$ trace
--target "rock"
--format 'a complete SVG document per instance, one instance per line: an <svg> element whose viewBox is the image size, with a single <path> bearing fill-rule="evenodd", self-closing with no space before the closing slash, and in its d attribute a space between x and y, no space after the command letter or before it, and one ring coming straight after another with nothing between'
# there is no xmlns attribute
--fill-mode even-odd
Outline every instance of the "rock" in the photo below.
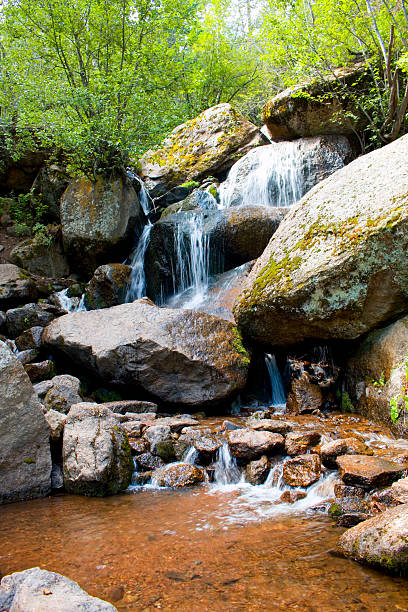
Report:
<svg viewBox="0 0 408 612"><path fill-rule="evenodd" d="M345 381L348 396L355 410L367 418L385 424L391 428L395 434L405 437L407 429L402 418L396 424L391 420L390 411L390 400L394 397L399 395L406 383L404 362L408 349L408 315L386 327L372 332L364 339L347 363L345 371Z"/></svg>
<svg viewBox="0 0 408 612"><path fill-rule="evenodd" d="M334 519L335 519L338 525L346 527L351 527L370 518L370 511L368 503L364 500L358 497L342 497L331 504L329 511L329 516Z"/></svg>
<svg viewBox="0 0 408 612"><path fill-rule="evenodd" d="M290 210L248 276L245 288L235 305L234 312L240 328L252 340L275 345L287 345L300 342L306 338L321 339L333 338L354 339L405 311L408 297L408 270L406 258L408 244L407 217L408 170L405 163L408 152L408 135L387 146L361 157L338 171L315 187Z"/></svg>
<svg viewBox="0 0 408 612"><path fill-rule="evenodd" d="M247 420L247 424L251 429L269 431L274 433L278 433L284 436L292 430L293 426L288 423L282 421L270 419L258 419L253 417Z"/></svg>
<svg viewBox="0 0 408 612"><path fill-rule="evenodd" d="M164 464L163 460L160 457L152 455L150 452L145 452L140 454L136 457L136 461L138 469L142 471L151 471L162 467Z"/></svg>
<svg viewBox="0 0 408 612"><path fill-rule="evenodd" d="M28 375L32 383L37 383L44 380L52 379L55 375L55 363L51 360L45 360L38 363L29 363L25 365L25 370Z"/></svg>
<svg viewBox="0 0 408 612"><path fill-rule="evenodd" d="M337 546L338 552L345 556L362 563L368 564L398 575L406 575L408 567L408 505L404 504L395 508L390 509L346 531L340 538Z"/></svg>
<svg viewBox="0 0 408 612"><path fill-rule="evenodd" d="M197 210L205 211L212 210L217 211L217 201L212 195L203 189L199 188L193 191L182 200L168 206L164 210L161 215L160 220L162 220L169 216L180 212L193 211L197 212ZM161 198L156 199L161 203Z"/></svg>
<svg viewBox="0 0 408 612"><path fill-rule="evenodd" d="M304 431L302 432L296 432L288 433L285 440L285 450L288 455L293 456L300 455L306 453L310 449L315 446L320 442L321 436L319 432L315 431Z"/></svg>
<svg viewBox="0 0 408 612"><path fill-rule="evenodd" d="M143 424L138 421L125 421L127 422L123 422L123 427L129 437L140 437L141 435L142 429L142 425ZM120 415L115 414L115 417L118 417Z"/></svg>
<svg viewBox="0 0 408 612"><path fill-rule="evenodd" d="M319 386L311 382L309 374L304 371L300 378L293 378L286 402L286 409L289 414L313 414L321 408L323 404L323 395Z"/></svg>
<svg viewBox="0 0 408 612"><path fill-rule="evenodd" d="M46 206L46 210L45 214L48 219L60 224L60 204L61 198L69 183L69 178L64 169L55 164L46 165L40 170L33 183L32 188L34 197L40 197L42 203Z"/></svg>
<svg viewBox="0 0 408 612"><path fill-rule="evenodd" d="M138 198L134 189L127 178L117 177L107 181L99 177L94 183L85 178L72 180L61 198L61 219L63 239L65 251L68 255L72 268L83 274L91 274L97 266L112 261L123 260L128 254L133 242L141 232L143 214Z"/></svg>
<svg viewBox="0 0 408 612"><path fill-rule="evenodd" d="M156 453L157 444L165 441L170 439L170 425L154 425L146 429L144 435L145 439L149 442L150 450L153 455L158 453Z"/></svg>
<svg viewBox="0 0 408 612"><path fill-rule="evenodd" d="M280 498L280 502L284 503L288 503L292 504L306 497L306 492L298 490L287 490L282 493L282 494Z"/></svg>
<svg viewBox="0 0 408 612"><path fill-rule="evenodd" d="M162 143L160 149L146 152L139 161L139 168L141 176L154 197L162 194L174 187L193 180L199 180L210 175L219 175L225 173L239 157L255 146L264 143L265 139L256 126L248 121L229 104L223 103L205 110L197 117L175 128L169 136Z"/></svg>
<svg viewBox="0 0 408 612"><path fill-rule="evenodd" d="M224 420L223 423L223 430L226 431L231 431L235 430L242 429L242 426L236 424L228 420Z"/></svg>
<svg viewBox="0 0 408 612"><path fill-rule="evenodd" d="M95 270L94 275L85 288L85 305L88 310L111 307L125 302L127 288L130 281L132 268L130 266L122 264L107 264L99 267Z"/></svg>
<svg viewBox="0 0 408 612"><path fill-rule="evenodd" d="M288 460L283 464L283 480L286 484L297 487L297 486L306 487L320 479L321 471L321 466L320 457L316 454L304 454Z"/></svg>
<svg viewBox="0 0 408 612"><path fill-rule="evenodd" d="M40 399L43 399L48 391L53 387L52 382L51 380L47 380L36 384L33 387L37 395Z"/></svg>
<svg viewBox="0 0 408 612"><path fill-rule="evenodd" d="M175 461L177 457L177 442L172 439L167 439L157 443L155 449L155 455L161 458L165 463L169 463Z"/></svg>
<svg viewBox="0 0 408 612"><path fill-rule="evenodd" d="M28 364L33 361L37 359L39 355L39 351L35 349L29 349L22 352L20 352L16 355L20 362L24 365Z"/></svg>
<svg viewBox="0 0 408 612"><path fill-rule="evenodd" d="M231 455L234 457L248 460L255 459L265 454L275 454L283 450L284 442L284 438L280 434L272 433L268 431L255 431L251 429L241 429L228 432L228 442Z"/></svg>
<svg viewBox="0 0 408 612"><path fill-rule="evenodd" d="M163 487L182 488L199 484L205 481L205 474L203 469L191 464L187 464L179 463L166 466L155 471L152 478L157 485Z"/></svg>
<svg viewBox="0 0 408 612"><path fill-rule="evenodd" d="M0 312L0 332L1 332L5 331L6 321L6 316L5 312L1 311Z"/></svg>
<svg viewBox="0 0 408 612"><path fill-rule="evenodd" d="M253 485L259 485L264 483L267 477L270 470L270 463L268 457L264 454L260 459L251 461L245 468L245 480Z"/></svg>
<svg viewBox="0 0 408 612"><path fill-rule="evenodd" d="M117 493L127 488L130 484L134 467L132 456L126 433L110 411L96 404L82 403L72 407L68 415L65 425L63 439L63 466L64 484L67 491L73 493L90 496L103 496Z"/></svg>
<svg viewBox="0 0 408 612"><path fill-rule="evenodd" d="M198 425L198 421L194 418L189 415L177 415L173 417L166 417L160 418L155 421L155 425L162 425L169 426L172 433L177 433L181 432L185 428L193 427Z"/></svg>
<svg viewBox="0 0 408 612"><path fill-rule="evenodd" d="M394 500L400 503L408 503L408 478L406 477L395 481L391 486L393 497Z"/></svg>
<svg viewBox="0 0 408 612"><path fill-rule="evenodd" d="M47 495L50 490L51 459L49 441L49 430L39 402L31 383L22 365L6 346L3 342L0 342L0 503L29 499Z"/></svg>
<svg viewBox="0 0 408 612"><path fill-rule="evenodd" d="M34 281L29 274L20 268L12 264L0 264L0 309L7 309L30 301L37 298L38 292Z"/></svg>
<svg viewBox="0 0 408 612"><path fill-rule="evenodd" d="M358 130L363 129L366 124L366 119L359 110L356 102L361 92L367 88L367 76L365 64L356 67L337 69L334 74L324 78L324 82L320 81L301 84L286 89L266 103L263 112L263 118L272 139L278 139L293 138L323 134L353 134Z"/></svg>
<svg viewBox="0 0 408 612"><path fill-rule="evenodd" d="M53 377L52 382L52 387L46 394L44 398L44 404L47 409L52 409L67 414L72 406L83 402L79 392L80 388L80 383L79 379L70 375L61 375Z"/></svg>
<svg viewBox="0 0 408 612"><path fill-rule="evenodd" d="M67 416L66 415L51 409L45 412L44 415L50 430L50 437L55 440L59 439L63 432L65 424L67 420Z"/></svg>
<svg viewBox="0 0 408 612"><path fill-rule="evenodd" d="M45 327L54 319L63 313L56 307L50 304L42 303L38 304L34 303L30 303L18 308L9 309L6 313L7 321L7 327L9 335L14 338L20 335L26 330L33 327Z"/></svg>
<svg viewBox="0 0 408 612"><path fill-rule="evenodd" d="M158 405L151 402L136 400L120 400L118 401L108 402L104 402L103 405L114 413L122 414L131 413L139 414L148 413L157 413Z"/></svg>
<svg viewBox="0 0 408 612"><path fill-rule="evenodd" d="M134 472L132 476L132 480L131 484L134 485L141 486L139 485L144 485L150 483L152 477L153 471L148 471L144 472Z"/></svg>
<svg viewBox="0 0 408 612"><path fill-rule="evenodd" d="M41 337L43 330L43 326L36 326L31 328L24 331L21 335L17 337L15 341L17 349L20 351L31 349L39 349L41 346Z"/></svg>
<svg viewBox="0 0 408 612"><path fill-rule="evenodd" d="M10 261L14 264L23 268L34 274L50 278L58 279L69 275L69 266L65 255L60 236L51 236L44 241L42 234L24 241L16 246L10 253Z"/></svg>
<svg viewBox="0 0 408 612"><path fill-rule="evenodd" d="M137 438L133 438L129 437L129 443L132 453L133 456L137 455L141 455L147 451L148 446L147 442L143 439Z"/></svg>
<svg viewBox="0 0 408 612"><path fill-rule="evenodd" d="M208 428L204 429L196 429L193 427L189 427L181 434L176 443L176 458L181 459L185 453L194 447L198 454L198 462L207 464L213 460L223 441L221 437L213 433Z"/></svg>
<svg viewBox="0 0 408 612"><path fill-rule="evenodd" d="M59 574L41 569L37 567L5 576L1 579L0 594L0 610L10 610L10 612L57 612L71 612L75 611L82 612L115 612L116 608L107 602L89 595L75 582Z"/></svg>
<svg viewBox="0 0 408 612"><path fill-rule="evenodd" d="M374 454L371 448L370 448L359 439L351 437L331 441L322 445L320 451L322 463L327 467L333 469L337 469L337 457L345 455L365 455L370 456Z"/></svg>
<svg viewBox="0 0 408 612"><path fill-rule="evenodd" d="M58 350L107 383L126 384L128 390L141 388L163 401L174 404L194 407L215 404L234 397L245 385L249 360L236 329L231 323L203 313L158 308L145 298L135 302L97 311L71 313L62 317L47 327L43 335L43 343L53 350Z"/></svg>
<svg viewBox="0 0 408 612"><path fill-rule="evenodd" d="M353 486L345 485L340 482L336 482L334 486L334 491L336 498L349 497L358 497L363 498L366 492L363 488Z"/></svg>
<svg viewBox="0 0 408 612"><path fill-rule="evenodd" d="M405 470L401 465L395 463L379 457L360 455L345 455L337 457L337 463L339 470L340 476L345 484L352 485L356 485L368 489L383 486L387 486L402 476Z"/></svg>

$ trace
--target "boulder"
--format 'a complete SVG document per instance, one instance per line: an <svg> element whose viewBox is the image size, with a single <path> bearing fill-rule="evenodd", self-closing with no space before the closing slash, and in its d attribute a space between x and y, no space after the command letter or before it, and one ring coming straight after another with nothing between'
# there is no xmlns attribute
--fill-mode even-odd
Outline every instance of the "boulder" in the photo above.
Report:
<svg viewBox="0 0 408 612"><path fill-rule="evenodd" d="M366 117L359 111L356 101L363 90L367 89L367 70L364 64L356 67L336 69L332 74L325 77L324 81L313 81L288 88L267 102L263 110L263 120L272 139L293 138L323 134L354 134L357 130L361 130L366 124Z"/></svg>
<svg viewBox="0 0 408 612"><path fill-rule="evenodd" d="M0 308L5 309L29 302L29 301L37 298L38 292L34 281L29 274L17 266L12 264L0 264Z"/></svg>
<svg viewBox="0 0 408 612"><path fill-rule="evenodd" d="M362 455L373 456L373 450L363 442L356 438L350 437L348 438L338 439L326 443L321 446L320 452L322 463L327 467L333 469L337 469L337 457L345 455Z"/></svg>
<svg viewBox="0 0 408 612"><path fill-rule="evenodd" d="M283 450L284 443L284 439L282 435L266 431L255 431L251 429L239 429L228 432L228 443L231 455L237 458L249 460L255 459L263 455L276 454Z"/></svg>
<svg viewBox="0 0 408 612"><path fill-rule="evenodd" d="M307 372L303 372L300 378L293 378L291 384L286 403L286 409L287 413L296 415L301 414L312 414L319 410L323 405L324 400L322 392L319 386L311 382L310 376Z"/></svg>
<svg viewBox="0 0 408 612"><path fill-rule="evenodd" d="M296 432L288 433L285 440L285 450L288 455L293 456L300 455L306 453L310 449L315 446L320 442L321 436L320 432L314 431L304 431L302 432Z"/></svg>
<svg viewBox="0 0 408 612"><path fill-rule="evenodd" d="M267 477L270 470L270 463L268 457L264 455L257 460L250 461L245 469L245 480L253 485L259 485L264 483Z"/></svg>
<svg viewBox="0 0 408 612"><path fill-rule="evenodd" d="M30 303L17 308L9 309L6 313L8 334L14 338L19 336L26 330L33 327L45 327L53 320L62 314L59 308L50 304L44 303Z"/></svg>
<svg viewBox="0 0 408 612"><path fill-rule="evenodd" d="M143 452L138 454L136 458L136 463L139 470L143 472L146 471L151 471L162 467L164 464L163 460L159 456L155 456L148 452Z"/></svg>
<svg viewBox="0 0 408 612"><path fill-rule="evenodd" d="M149 442L150 450L153 455L158 454L156 451L158 444L171 439L170 425L154 425L147 428L144 434L145 439Z"/></svg>
<svg viewBox="0 0 408 612"><path fill-rule="evenodd" d="M44 415L50 430L50 437L54 440L58 440L63 432L64 427L67 420L67 416L57 411L50 409L44 413Z"/></svg>
<svg viewBox="0 0 408 612"><path fill-rule="evenodd" d="M41 569L37 567L4 576L1 581L0 590L0 610L8 610L12 612L57 612L115 612L116 608L107 602L89 595L75 582L59 574Z"/></svg>
<svg viewBox="0 0 408 612"><path fill-rule="evenodd" d="M153 482L158 486L164 487L181 488L197 485L205 481L205 475L204 470L192 464L177 463L166 466L155 471L152 477Z"/></svg>
<svg viewBox="0 0 408 612"><path fill-rule="evenodd" d="M337 458L337 462L340 476L345 484L350 485L356 485L368 489L387 486L402 476L406 468L396 463L376 456L356 455L344 455Z"/></svg>
<svg viewBox="0 0 408 612"><path fill-rule="evenodd" d="M351 527L370 518L370 511L369 504L360 497L343 497L333 502L329 509L329 516L334 519L335 519L338 525L346 527Z"/></svg>
<svg viewBox="0 0 408 612"><path fill-rule="evenodd" d="M83 367L108 383L124 384L129 389L142 389L163 401L174 404L189 406L201 406L218 403L234 397L245 385L249 360L248 355L241 343L239 334L233 324L202 313L158 308L150 301L143 299L135 302L101 310L71 313L57 320L47 327L43 335L43 343L52 350L58 350Z"/></svg>
<svg viewBox="0 0 408 612"><path fill-rule="evenodd" d="M408 293L408 268L407 264L408 228L408 170L405 160L408 154L408 136L403 136L392 144L361 157L338 171L315 187L288 213L248 276L244 290L235 305L234 313L242 331L253 340L276 345L290 345L308 338L321 339L333 338L354 339L407 310Z"/></svg>
<svg viewBox="0 0 408 612"><path fill-rule="evenodd" d="M408 478L406 477L394 482L391 486L392 493L392 497L395 502L402 503L408 503Z"/></svg>
<svg viewBox="0 0 408 612"><path fill-rule="evenodd" d="M345 375L345 382L348 395L355 410L367 418L387 425L397 434L405 436L407 431L403 418L395 423L391 420L390 409L390 400L400 394L406 383L404 361L408 352L408 315L386 327L372 332L363 340L346 364Z"/></svg>
<svg viewBox="0 0 408 612"><path fill-rule="evenodd" d="M139 173L154 197L161 195L176 186L193 180L197 181L209 175L221 175L229 169L237 158L243 155L256 145L263 144L266 140L257 127L246 119L229 104L222 103L203 111L199 116L175 128L169 136L162 143L158 150L146 152L139 161L138 166Z"/></svg>
<svg viewBox="0 0 408 612"><path fill-rule="evenodd" d="M130 484L134 467L131 451L126 434L111 411L96 404L82 403L72 407L65 423L63 439L63 466L64 486L68 492L90 496L103 496L117 493L127 488Z"/></svg>
<svg viewBox="0 0 408 612"><path fill-rule="evenodd" d="M157 404L151 402L136 400L119 400L121 401L105 402L103 404L104 407L110 410L114 413L120 414L133 413L137 414L152 413L157 413L158 408Z"/></svg>
<svg viewBox="0 0 408 612"><path fill-rule="evenodd" d="M55 377L51 380L52 386L47 392L44 398L43 402L46 408L55 410L59 412L67 414L72 406L83 402L82 398L79 392L81 383L79 379L70 375L60 375Z"/></svg>
<svg viewBox="0 0 408 612"><path fill-rule="evenodd" d="M67 276L69 275L69 267L67 259L63 249L61 239L57 236L51 237L44 240L39 233L37 236L24 241L16 246L10 253L10 261L14 264L23 268L34 274L55 279Z"/></svg>
<svg viewBox="0 0 408 612"><path fill-rule="evenodd" d="M300 500L305 498L307 495L305 491L297 490L287 490L282 493L282 494L280 498L280 502L285 503L293 504Z"/></svg>
<svg viewBox="0 0 408 612"><path fill-rule="evenodd" d="M34 197L41 198L41 202L46 206L45 216L52 222L60 223L60 200L69 183L69 178L65 170L56 164L50 164L41 168L34 181L32 187Z"/></svg>
<svg viewBox="0 0 408 612"><path fill-rule="evenodd" d="M49 442L49 430L39 402L32 385L21 363L12 353L3 342L0 342L0 503L9 502L44 496L50 492L51 458Z"/></svg>
<svg viewBox="0 0 408 612"><path fill-rule="evenodd" d="M45 361L34 363L29 363L24 366L26 372L30 378L31 382L36 383L46 380L51 379L55 376L55 363L51 360L43 360Z"/></svg>
<svg viewBox="0 0 408 612"><path fill-rule="evenodd" d="M17 349L20 351L31 349L39 349L41 346L41 337L43 330L43 326L35 326L28 329L23 332L17 337L15 341Z"/></svg>
<svg viewBox="0 0 408 612"><path fill-rule="evenodd" d="M398 575L406 575L408 568L408 504L404 504L397 507L389 509L382 513L349 529L340 537L337 547L339 553L356 561L373 566Z"/></svg>
<svg viewBox="0 0 408 612"><path fill-rule="evenodd" d="M96 269L94 275L85 288L85 305L87 310L91 310L111 307L125 302L127 288L131 278L131 274L132 270L130 266L123 264L107 264L101 266Z"/></svg>
<svg viewBox="0 0 408 612"><path fill-rule="evenodd" d="M321 464L320 457L316 454L305 454L303 455L299 455L286 461L283 466L283 481L288 485L299 487L306 487L320 479L321 473Z"/></svg>
<svg viewBox="0 0 408 612"><path fill-rule="evenodd" d="M141 232L141 228L143 224L143 213L136 192L127 178L119 176L108 180L100 178L93 182L84 178L71 180L61 199L61 219L64 247L67 254L72 268L82 274L91 274L97 266L112 261L122 260L127 256L134 241Z"/></svg>
<svg viewBox="0 0 408 612"><path fill-rule="evenodd" d="M43 400L43 399L48 391L52 388L52 384L51 380L45 380L47 381L42 381L39 383L33 385L33 387L39 399Z"/></svg>

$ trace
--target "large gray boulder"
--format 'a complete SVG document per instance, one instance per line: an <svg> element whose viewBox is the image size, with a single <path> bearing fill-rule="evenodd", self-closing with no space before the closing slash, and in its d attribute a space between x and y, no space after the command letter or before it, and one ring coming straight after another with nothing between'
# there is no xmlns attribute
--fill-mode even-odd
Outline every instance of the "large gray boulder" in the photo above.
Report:
<svg viewBox="0 0 408 612"><path fill-rule="evenodd" d="M115 612L116 608L107 602L89 595L75 582L59 574L41 569L37 567L5 576L1 579L0 592L0 611L21 612Z"/></svg>
<svg viewBox="0 0 408 612"><path fill-rule="evenodd" d="M69 413L64 427L63 444L63 468L64 486L70 492L90 496L102 496L114 494L124 490L129 486L134 468L130 446L125 432L111 411L97 404L81 403L72 407Z"/></svg>
<svg viewBox="0 0 408 612"><path fill-rule="evenodd" d="M397 507L389 509L376 516L353 527L345 532L338 541L338 551L345 556L362 563L372 565L383 570L405 576L408 572L408 504L403 504Z"/></svg>
<svg viewBox="0 0 408 612"><path fill-rule="evenodd" d="M126 257L138 233L140 233L143 219L143 213L136 193L129 180L125 177L117 176L108 181L99 177L94 183L86 178L71 180L61 199L61 219L64 247L72 267L82 273L92 273L98 265L114 261L119 261Z"/></svg>
<svg viewBox="0 0 408 612"><path fill-rule="evenodd" d="M49 429L36 394L30 381L21 363L4 343L0 341L0 503L34 498L47 495L50 491L51 461L49 438Z"/></svg>
<svg viewBox="0 0 408 612"><path fill-rule="evenodd" d="M249 358L232 323L202 313L158 308L146 298L135 302L101 310L71 313L60 318L47 327L43 335L43 343L51 349L61 352L81 366L108 383L125 385L129 388L141 388L165 402L188 406L202 406L230 399L244 387L246 381Z"/></svg>
<svg viewBox="0 0 408 612"><path fill-rule="evenodd" d="M163 194L171 188L192 180L199 180L207 176L222 173L229 169L239 156L243 155L256 145L263 144L266 140L257 127L246 119L229 104L222 103L203 111L199 116L181 125L177 126L163 142L158 150L146 152L139 161L139 171L148 188L154 196Z"/></svg>
<svg viewBox="0 0 408 612"><path fill-rule="evenodd" d="M47 303L29 303L20 307L10 309L6 312L7 328L8 333L11 337L15 338L19 336L25 331L33 327L44 327L63 312L57 307Z"/></svg>
<svg viewBox="0 0 408 612"><path fill-rule="evenodd" d="M338 171L311 190L287 215L249 275L245 288L235 305L235 316L243 332L253 340L278 345L288 345L309 338L326 339L330 338L353 339L406 311L408 307L408 206L408 166L406 162L408 154L408 136L404 136L390 145L361 157Z"/></svg>

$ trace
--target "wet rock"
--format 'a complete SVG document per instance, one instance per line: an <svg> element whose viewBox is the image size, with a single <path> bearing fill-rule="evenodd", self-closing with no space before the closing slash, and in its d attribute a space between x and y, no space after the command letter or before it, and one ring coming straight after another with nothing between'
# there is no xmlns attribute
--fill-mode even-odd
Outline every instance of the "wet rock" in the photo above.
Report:
<svg viewBox="0 0 408 612"><path fill-rule="evenodd" d="M323 406L323 397L322 392L318 385L312 383L308 374L305 371L300 378L294 378L291 383L291 387L287 397L286 407L288 414L312 414L317 412Z"/></svg>
<svg viewBox="0 0 408 612"><path fill-rule="evenodd" d="M109 603L89 595L75 582L59 574L41 569L37 567L14 573L3 577L1 581L0 592L0 609L12 612L65 612L71 612L75 610L87 612L115 612L116 608Z"/></svg>
<svg viewBox="0 0 408 612"><path fill-rule="evenodd" d="M253 416L246 422L251 429L269 431L274 433L278 433L282 435L286 435L288 433L292 430L293 426L288 423L281 421L270 419L259 419Z"/></svg>
<svg viewBox="0 0 408 612"><path fill-rule="evenodd" d="M297 487L299 486L306 487L320 479L321 471L321 464L320 457L316 454L306 454L304 455L300 455L285 462L283 468L283 479L286 484Z"/></svg>
<svg viewBox="0 0 408 612"><path fill-rule="evenodd" d="M292 504L306 497L306 492L298 490L288 490L284 491L280 498L280 502L284 503L288 503Z"/></svg>
<svg viewBox="0 0 408 612"><path fill-rule="evenodd" d="M18 308L10 309L6 312L8 333L11 337L15 338L19 336L26 330L30 328L39 326L44 328L57 317L63 313L58 308L50 304L42 303L38 304L34 303L30 303Z"/></svg>
<svg viewBox="0 0 408 612"><path fill-rule="evenodd" d="M49 441L49 430L39 402L32 385L21 363L11 352L4 343L0 341L0 494L0 503L10 502L44 496L48 494L50 490L51 459Z"/></svg>
<svg viewBox="0 0 408 612"><path fill-rule="evenodd" d="M64 430L63 441L63 471L65 488L70 492L90 496L103 496L117 493L125 489L129 486L134 468L131 452L126 433L110 411L96 404L82 403L72 407L68 415Z"/></svg>
<svg viewBox="0 0 408 612"><path fill-rule="evenodd" d="M366 117L359 111L356 101L361 94L367 87L367 75L365 66L361 65L357 67L337 69L336 74L327 76L324 81L320 81L296 85L283 91L267 102L263 110L263 118L272 139L287 139L324 134L352 134L366 126Z"/></svg>
<svg viewBox="0 0 408 612"><path fill-rule="evenodd" d="M251 429L241 429L228 432L228 442L230 450L232 456L237 458L250 460L255 459L265 454L275 454L283 450L284 443L284 439L282 435L266 431L255 431Z"/></svg>
<svg viewBox="0 0 408 612"><path fill-rule="evenodd" d="M198 453L199 463L207 463L213 460L216 453L221 446L223 441L222 438L211 432L211 429L196 429L190 427L183 431L177 441L177 451L176 458L181 459L185 452L189 450L193 446Z"/></svg>
<svg viewBox="0 0 408 612"><path fill-rule="evenodd" d="M84 178L71 180L61 199L61 219L64 248L69 257L69 261L72 268L83 274L92 274L97 266L112 261L122 261L128 254L137 234L136 228L140 226L139 235L143 224L143 213L136 193L127 177L118 176L108 180L99 177L94 183Z"/></svg>
<svg viewBox="0 0 408 612"><path fill-rule="evenodd" d="M86 286L85 291L85 305L88 310L107 308L124 303L128 286L130 282L132 269L128 265L116 263L117 264L106 264L101 266L96 269L92 278Z"/></svg>
<svg viewBox="0 0 408 612"><path fill-rule="evenodd" d="M29 363L25 365L25 369L30 379L33 383L37 383L44 380L52 379L55 375L55 363L51 360L46 360L36 363Z"/></svg>
<svg viewBox="0 0 408 612"><path fill-rule="evenodd" d="M153 475L153 479L157 484L159 486L177 488L182 488L199 484L205 481L205 474L203 469L191 464L187 464L179 463L166 466L155 471Z"/></svg>
<svg viewBox="0 0 408 612"><path fill-rule="evenodd" d="M51 235L44 240L40 235L26 240L16 246L10 253L10 261L14 264L32 273L37 275L55 279L68 276L69 274L69 265L64 252L59 231L55 236Z"/></svg>
<svg viewBox="0 0 408 612"><path fill-rule="evenodd" d="M338 541L337 549L343 555L359 562L375 566L386 571L400 575L406 575L408 568L408 504L404 504L395 508L390 509L346 531Z"/></svg>
<svg viewBox="0 0 408 612"><path fill-rule="evenodd" d="M50 437L55 440L58 440L63 432L65 424L67 420L67 416L66 415L51 409L45 412L44 415L50 430Z"/></svg>
<svg viewBox="0 0 408 612"><path fill-rule="evenodd" d="M230 431L236 430L238 429L242 429L242 426L236 424L230 421L226 420L224 421L223 422L223 430Z"/></svg>
<svg viewBox="0 0 408 612"><path fill-rule="evenodd" d="M408 478L406 477L395 481L391 486L393 497L394 500L400 503L408 503Z"/></svg>
<svg viewBox="0 0 408 612"><path fill-rule="evenodd" d="M134 485L143 485L148 484L151 480L153 472L151 471L146 471L144 472L134 472L132 476L132 480L131 484Z"/></svg>
<svg viewBox="0 0 408 612"><path fill-rule="evenodd" d="M340 476L345 484L352 485L356 485L368 489L377 487L390 485L393 481L397 480L404 474L404 468L400 465L382 458L373 456L355 455L344 455L337 458L337 463L339 470Z"/></svg>
<svg viewBox="0 0 408 612"><path fill-rule="evenodd" d="M327 467L333 469L337 469L337 457L344 455L365 455L369 456L373 455L373 451L363 442L355 438L349 437L351 438L346 438L334 440L322 445L320 451L322 463Z"/></svg>
<svg viewBox="0 0 408 612"><path fill-rule="evenodd" d="M103 405L110 410L115 413L121 414L132 413L138 414L143 413L157 413L158 405L151 402L136 400L121 400L117 401L109 402L104 402Z"/></svg>
<svg viewBox="0 0 408 612"><path fill-rule="evenodd" d="M68 413L71 407L76 404L82 403L82 398L79 392L81 383L78 378L70 375L60 375L55 377L51 380L52 386L46 394L44 398L44 404L47 409L52 409L64 413Z"/></svg>
<svg viewBox="0 0 408 612"><path fill-rule="evenodd" d="M301 432L294 432L290 433L286 436L285 443L285 450L288 455L293 456L300 455L306 453L310 449L315 446L320 442L321 436L319 432L315 431L305 431Z"/></svg>
<svg viewBox="0 0 408 612"><path fill-rule="evenodd" d="M342 484L344 483L336 482L334 486L334 491L336 498L349 497L358 497L363 498L366 492L363 488L347 485Z"/></svg>
<svg viewBox="0 0 408 612"><path fill-rule="evenodd" d="M43 330L43 326L36 326L31 328L24 331L21 335L17 337L15 341L17 349L20 351L31 349L36 349L40 348L41 344L41 337Z"/></svg>
<svg viewBox="0 0 408 612"><path fill-rule="evenodd" d="M264 142L264 138L256 126L248 121L229 104L223 103L205 110L197 117L175 128L171 134L163 142L159 150L146 152L139 161L140 174L154 197L162 194L176 186L192 180L199 180L206 176L223 173L229 169L239 156L243 155L253 147Z"/></svg>
<svg viewBox="0 0 408 612"><path fill-rule="evenodd" d="M198 425L198 420L194 418L189 415L177 415L173 417L165 417L156 419L155 425L160 425L169 426L172 433L179 433L185 428L193 427Z"/></svg>
<svg viewBox="0 0 408 612"><path fill-rule="evenodd" d="M346 527L351 527L370 518L370 511L368 503L364 500L358 497L343 497L333 502L329 509L329 516L336 520L337 524Z"/></svg>
<svg viewBox="0 0 408 612"><path fill-rule="evenodd" d="M406 265L406 255L408 243L406 195L408 188L408 172L405 161L408 151L408 137L404 136L393 143L359 158L320 183L305 195L288 213L250 273L243 291L234 308L236 320L243 333L253 340L274 345L290 345L308 338L319 339L335 338L354 339L405 312L408 294L408 269Z"/></svg>
<svg viewBox="0 0 408 612"><path fill-rule="evenodd" d="M46 328L42 339L44 344L53 350L62 352L75 362L103 379L107 383L126 384L128 389L141 387L146 391L169 403L194 407L214 404L234 397L245 385L249 360L236 329L233 324L202 313L159 308L145 298L135 302L97 311L78 312L65 315Z"/></svg>
<svg viewBox="0 0 408 612"><path fill-rule="evenodd" d="M132 453L133 456L137 455L141 455L141 454L146 452L148 447L148 446L147 442L143 439L137 438L133 438L129 437L129 443Z"/></svg>
<svg viewBox="0 0 408 612"><path fill-rule="evenodd" d="M136 461L138 470L142 471L151 471L162 467L164 464L163 460L160 457L152 455L150 452L145 452L136 456Z"/></svg>
<svg viewBox="0 0 408 612"><path fill-rule="evenodd" d="M251 461L245 468L245 480L253 485L259 485L264 483L267 477L270 470L270 463L268 457L264 454L260 459Z"/></svg>
<svg viewBox="0 0 408 612"><path fill-rule="evenodd" d="M169 425L163 424L161 425L154 425L147 428L144 434L144 437L149 443L152 454L156 454L157 444L165 441L171 439L171 430Z"/></svg>
<svg viewBox="0 0 408 612"><path fill-rule="evenodd" d="M38 292L34 281L28 273L20 268L12 264L0 264L0 309L5 309L29 302L38 297Z"/></svg>

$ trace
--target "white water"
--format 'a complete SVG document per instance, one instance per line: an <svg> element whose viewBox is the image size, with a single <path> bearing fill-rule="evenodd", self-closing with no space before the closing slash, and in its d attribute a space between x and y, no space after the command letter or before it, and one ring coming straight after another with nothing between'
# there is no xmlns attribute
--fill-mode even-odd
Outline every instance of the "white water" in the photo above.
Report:
<svg viewBox="0 0 408 612"><path fill-rule="evenodd" d="M62 310L64 310L68 313L73 312L86 311L85 300L85 292L80 298L69 298L68 293L69 289L67 288L55 294L55 297L60 306Z"/></svg>
<svg viewBox="0 0 408 612"><path fill-rule="evenodd" d="M270 383L271 391L271 405L279 409L286 408L286 397L285 393L282 379L276 360L275 355L265 354L265 363L268 371Z"/></svg>
<svg viewBox="0 0 408 612"><path fill-rule="evenodd" d="M303 196L303 188L302 157L299 152L299 148L297 142L281 142L256 148L251 151L232 166L227 179L220 187L220 208L228 208L232 206L270 206L287 207L297 202Z"/></svg>
<svg viewBox="0 0 408 612"><path fill-rule="evenodd" d="M132 269L131 276L131 281L126 296L126 302L131 302L145 296L146 281L144 264L146 251L149 244L151 231L153 226L149 220L143 230L133 255L130 265Z"/></svg>
<svg viewBox="0 0 408 612"><path fill-rule="evenodd" d="M233 459L230 453L228 443L225 441L218 451L214 474L214 486L217 488L227 485L234 485L241 480L241 473L234 458Z"/></svg>
<svg viewBox="0 0 408 612"><path fill-rule="evenodd" d="M136 180L140 185L140 190L138 196L140 204L144 213L147 218L151 210L151 200L147 190L142 179L129 169L127 171L128 176L133 180Z"/></svg>

